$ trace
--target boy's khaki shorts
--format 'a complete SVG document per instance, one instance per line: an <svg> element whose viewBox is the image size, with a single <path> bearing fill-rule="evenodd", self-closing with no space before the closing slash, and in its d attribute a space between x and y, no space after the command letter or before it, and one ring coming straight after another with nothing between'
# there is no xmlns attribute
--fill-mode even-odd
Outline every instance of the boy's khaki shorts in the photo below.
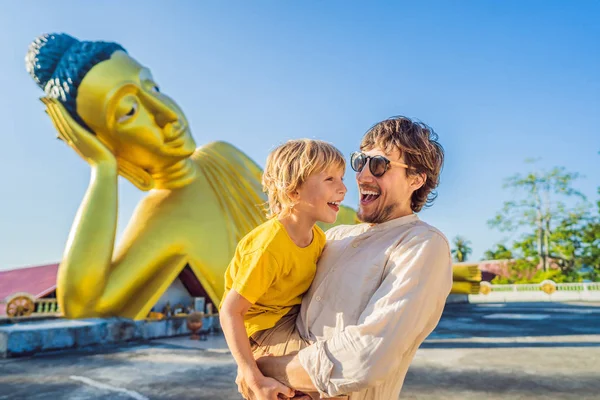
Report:
<svg viewBox="0 0 600 400"><path fill-rule="evenodd" d="M274 327L261 331L255 333L249 338L252 351L255 357L269 354L276 356L288 355L293 354L310 345L310 343L301 337L296 327L296 319L300 310L300 306L296 305L284 316L278 321Z"/></svg>

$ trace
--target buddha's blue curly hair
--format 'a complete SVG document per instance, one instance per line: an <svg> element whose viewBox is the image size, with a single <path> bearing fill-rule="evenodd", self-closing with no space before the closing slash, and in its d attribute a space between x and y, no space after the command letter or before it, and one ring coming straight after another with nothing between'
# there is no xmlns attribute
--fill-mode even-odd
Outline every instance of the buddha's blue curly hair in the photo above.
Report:
<svg viewBox="0 0 600 400"><path fill-rule="evenodd" d="M127 51L117 43L98 41L80 41L67 34L52 33L39 36L30 44L25 60L27 70L37 84L49 97L58 99L74 119L88 130L92 131L76 112L76 100L78 87L85 76L95 65L110 58L115 51Z"/></svg>

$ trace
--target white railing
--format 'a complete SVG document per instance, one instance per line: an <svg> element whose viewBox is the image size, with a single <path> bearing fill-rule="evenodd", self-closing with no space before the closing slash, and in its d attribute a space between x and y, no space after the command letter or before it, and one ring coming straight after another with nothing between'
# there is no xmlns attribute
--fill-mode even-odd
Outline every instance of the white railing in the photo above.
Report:
<svg viewBox="0 0 600 400"><path fill-rule="evenodd" d="M480 293L475 295L469 295L469 302L477 303L500 302L530 302L543 301L550 302L573 301L595 301L600 302L600 282L572 283L557 283L547 280L538 284L493 285L488 282L481 282L481 286Z"/></svg>

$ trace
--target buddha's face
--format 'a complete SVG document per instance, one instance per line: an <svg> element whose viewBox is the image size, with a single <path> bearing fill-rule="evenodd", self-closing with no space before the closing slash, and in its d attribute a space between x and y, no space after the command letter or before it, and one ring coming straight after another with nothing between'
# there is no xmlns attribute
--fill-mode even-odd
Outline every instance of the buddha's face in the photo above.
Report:
<svg viewBox="0 0 600 400"><path fill-rule="evenodd" d="M149 70L143 67L123 51L116 51L110 59L99 63L88 72L79 86L76 100L78 114L108 147L118 156L150 172L158 171L192 155L196 145L190 133L188 123L181 109L168 97L161 93Z"/></svg>

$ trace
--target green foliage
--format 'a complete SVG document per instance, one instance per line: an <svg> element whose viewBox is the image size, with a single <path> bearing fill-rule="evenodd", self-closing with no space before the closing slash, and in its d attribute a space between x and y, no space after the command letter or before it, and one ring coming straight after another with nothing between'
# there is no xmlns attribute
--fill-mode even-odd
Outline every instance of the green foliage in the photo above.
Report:
<svg viewBox="0 0 600 400"><path fill-rule="evenodd" d="M461 236L456 236L453 241L454 248L450 251L454 257L455 261L459 262L463 262L467 260L469 255L472 253L471 242L467 240Z"/></svg>
<svg viewBox="0 0 600 400"><path fill-rule="evenodd" d="M510 277L496 277L493 283L538 283L546 279L551 279L557 282L577 282L586 279L596 281L600 279L600 200L596 202L597 209L592 209L592 205L588 203L584 195L573 187L573 183L580 178L580 174L569 172L561 167L556 167L547 172L532 172L525 175L517 174L507 179L503 187L512 189L516 199L504 203L501 211L488 221L489 226L504 232L524 232L512 245L511 249L501 244L497 244L495 249L489 250L484 254L487 259L510 259Z"/></svg>
<svg viewBox="0 0 600 400"><path fill-rule="evenodd" d="M496 276L492 281L493 284L513 284L536 283L540 283L545 280L549 279L555 281L556 283L571 282L582 282L582 277L576 274L566 274L559 269L552 269L545 271L539 268L540 259L517 259L509 263L509 276L505 277L500 276Z"/></svg>
<svg viewBox="0 0 600 400"><path fill-rule="evenodd" d="M496 244L495 249L487 250L484 254L484 260L508 260L513 259L513 254L511 250L507 248L504 244Z"/></svg>
<svg viewBox="0 0 600 400"><path fill-rule="evenodd" d="M496 276L492 281L493 284L505 284L530 283L536 272L536 268L539 263L539 259L517 259L509 262L508 266L509 268L509 273L507 277Z"/></svg>

